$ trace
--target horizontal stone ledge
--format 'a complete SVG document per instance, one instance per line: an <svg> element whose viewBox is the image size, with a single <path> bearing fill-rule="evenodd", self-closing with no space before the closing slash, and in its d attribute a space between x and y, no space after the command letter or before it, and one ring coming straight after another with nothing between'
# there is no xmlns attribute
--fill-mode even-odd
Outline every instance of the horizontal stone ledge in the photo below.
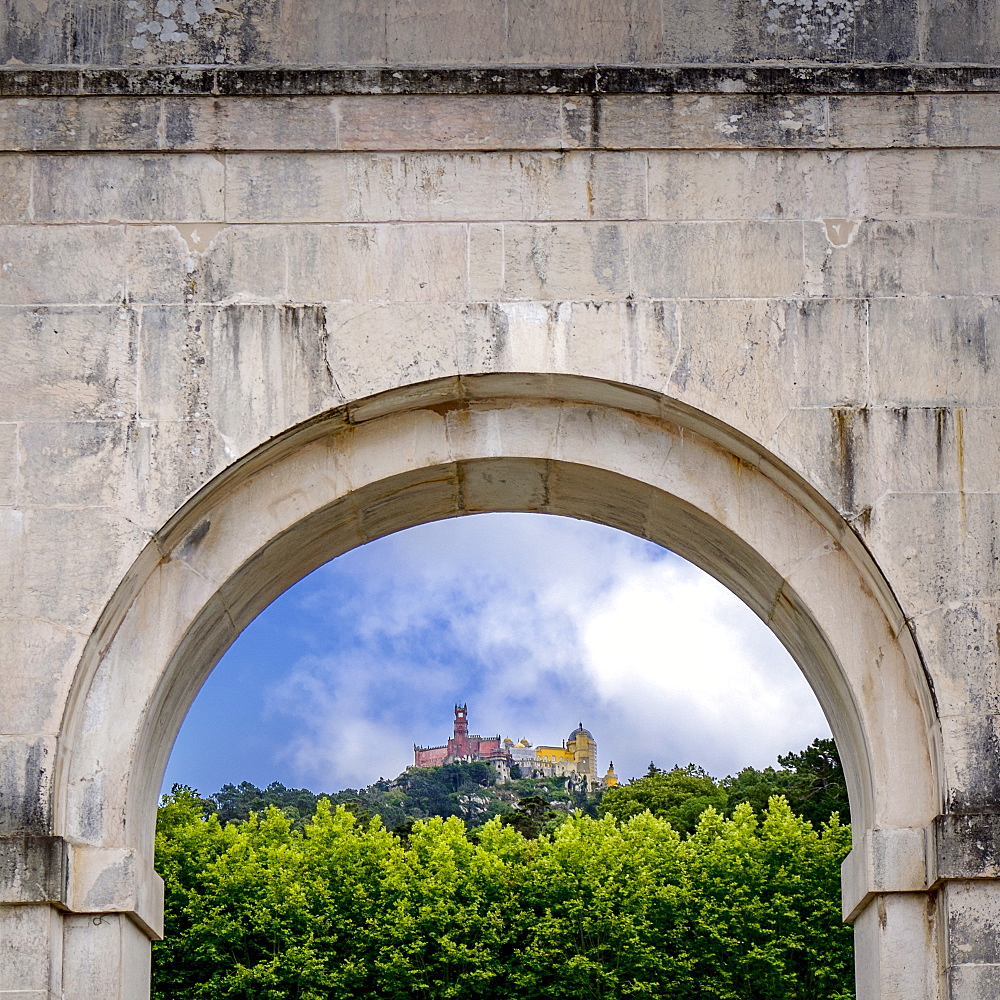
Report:
<svg viewBox="0 0 1000 1000"><path fill-rule="evenodd" d="M827 150L868 149L1000 148L1000 91L979 94L795 95L742 93L692 94L605 94L589 97L557 95L391 95L243 97L225 96L118 96L0 97L0 150L50 152L97 151L394 151L667 150L794 149Z"/></svg>
<svg viewBox="0 0 1000 1000"><path fill-rule="evenodd" d="M96 914L124 913L151 938L158 939L163 935L163 881L135 851L124 848L105 848L74 844L58 836L43 837L0 837L0 904L27 904L48 903L73 913Z"/></svg>
<svg viewBox="0 0 1000 1000"><path fill-rule="evenodd" d="M868 64L755 63L722 65L495 66L422 68L418 67L324 68L233 66L79 67L5 67L0 70L0 96L302 96L386 94L405 95L448 95L559 94L563 95L748 93L827 95L831 94L966 93L1000 92L1000 67L981 65L890 65Z"/></svg>

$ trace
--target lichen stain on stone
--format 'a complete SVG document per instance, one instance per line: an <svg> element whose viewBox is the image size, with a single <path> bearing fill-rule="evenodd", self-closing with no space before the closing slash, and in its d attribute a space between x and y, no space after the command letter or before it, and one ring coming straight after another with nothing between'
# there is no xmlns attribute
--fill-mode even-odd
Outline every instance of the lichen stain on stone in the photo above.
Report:
<svg viewBox="0 0 1000 1000"><path fill-rule="evenodd" d="M230 17L240 13L234 6L214 0L154 0L127 0L126 17L133 22L130 44L132 48L141 51L151 47L163 49L165 43L183 43L200 36L211 41L222 41L217 19Z"/></svg>
<svg viewBox="0 0 1000 1000"><path fill-rule="evenodd" d="M740 121L746 117L745 113L728 115L727 119L719 122L714 126L715 130L721 134L730 136L736 133L740 130Z"/></svg>
<svg viewBox="0 0 1000 1000"><path fill-rule="evenodd" d="M765 12L767 34L774 36L790 33L798 43L808 48L825 47L835 48L845 44L855 23L858 12L865 0L759 0Z"/></svg>

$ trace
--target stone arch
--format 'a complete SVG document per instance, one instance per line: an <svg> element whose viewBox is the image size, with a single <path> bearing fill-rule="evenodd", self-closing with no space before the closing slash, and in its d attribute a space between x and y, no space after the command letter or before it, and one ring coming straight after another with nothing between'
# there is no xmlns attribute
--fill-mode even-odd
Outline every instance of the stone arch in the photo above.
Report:
<svg viewBox="0 0 1000 1000"><path fill-rule="evenodd" d="M864 918L891 895L924 926L924 831L940 810L937 727L932 697L903 614L870 554L839 514L799 477L756 444L717 421L657 394L582 377L522 374L450 378L391 391L330 412L276 437L223 472L190 500L151 541L118 588L86 650L67 711L56 775L56 830L79 853L83 883L75 909L129 913L150 935L158 931L158 884L150 866L155 799L173 740L202 682L239 632L273 599L316 566L367 540L425 521L484 511L540 511L593 519L656 541L701 566L732 589L771 627L799 663L827 714L845 762L855 822L855 849L845 868L845 913L858 919L858 932L877 953L885 921Z"/></svg>

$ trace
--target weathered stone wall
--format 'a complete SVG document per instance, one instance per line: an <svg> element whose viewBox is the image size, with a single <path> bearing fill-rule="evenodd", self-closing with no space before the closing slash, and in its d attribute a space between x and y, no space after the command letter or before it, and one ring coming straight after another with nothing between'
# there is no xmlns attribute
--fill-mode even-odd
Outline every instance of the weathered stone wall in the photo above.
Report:
<svg viewBox="0 0 1000 1000"><path fill-rule="evenodd" d="M0 25L0 53L26 64L251 64L379 66L660 63L749 63L766 60L884 63L995 62L1000 52L1000 27L994 6L984 0L895 0L890 4L866 0L625 0L614 5L593 0L486 0L472 5L458 0L247 0L136 0L108 3L98 0L5 0L8 16Z"/></svg>
<svg viewBox="0 0 1000 1000"><path fill-rule="evenodd" d="M406 523L487 509L546 510L596 518L668 544L713 571L763 616L793 651L822 701L848 763L858 829L845 876L845 913L856 922L860 997L989 998L1000 992L997 801L1000 703L997 589L1000 140L1000 73L992 66L1000 27L994 5L785 0L701 4L477 3L65 3L13 0L0 15L0 792L0 992L18 999L143 997L161 907L148 836L160 771L184 710L217 657L259 608L320 560Z"/></svg>

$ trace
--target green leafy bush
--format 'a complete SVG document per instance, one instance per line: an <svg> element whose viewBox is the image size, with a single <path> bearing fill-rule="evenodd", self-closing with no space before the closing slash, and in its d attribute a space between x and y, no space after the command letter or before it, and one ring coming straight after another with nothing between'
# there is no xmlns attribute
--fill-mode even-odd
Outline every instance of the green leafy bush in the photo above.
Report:
<svg viewBox="0 0 1000 1000"><path fill-rule="evenodd" d="M850 831L834 818L816 830L776 796L759 817L748 803L737 806L730 818L709 807L687 837L647 810L623 819L575 815L532 839L495 817L470 834L458 817L418 819L405 839L322 799L304 828L276 807L227 825L204 815L204 802L186 788L164 798L157 837L157 866L167 885L167 938L154 947L153 996L161 1000L401 998L665 998L671 1000L843 1000L853 996L851 931L839 921L839 866L850 845Z"/></svg>

